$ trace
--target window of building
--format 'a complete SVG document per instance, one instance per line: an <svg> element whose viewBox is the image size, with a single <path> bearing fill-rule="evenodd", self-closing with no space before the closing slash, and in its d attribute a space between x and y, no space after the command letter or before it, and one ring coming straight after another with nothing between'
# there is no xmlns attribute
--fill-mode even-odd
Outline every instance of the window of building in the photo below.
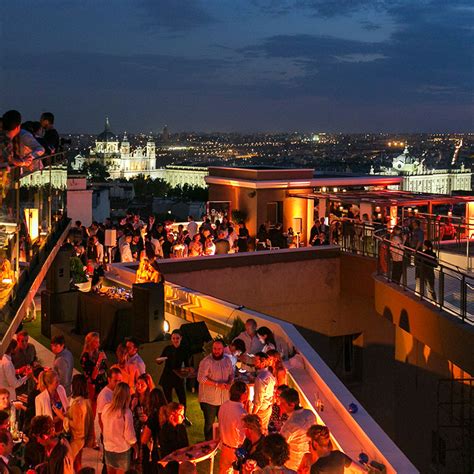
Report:
<svg viewBox="0 0 474 474"><path fill-rule="evenodd" d="M282 201L276 201L272 202L267 202L267 221L270 225L274 225L278 223L282 223L283 219L283 205Z"/></svg>

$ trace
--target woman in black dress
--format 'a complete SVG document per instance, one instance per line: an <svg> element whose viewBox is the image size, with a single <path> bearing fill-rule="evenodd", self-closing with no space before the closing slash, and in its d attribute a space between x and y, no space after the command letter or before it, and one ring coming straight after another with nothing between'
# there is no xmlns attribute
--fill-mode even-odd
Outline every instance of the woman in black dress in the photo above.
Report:
<svg viewBox="0 0 474 474"><path fill-rule="evenodd" d="M89 399L91 400L94 416L95 414L97 397L99 393L107 384L107 358L105 352L99 350L100 346L100 337L98 333L94 332L91 332L86 335L84 345L83 351L81 355L80 363L88 383Z"/></svg>
<svg viewBox="0 0 474 474"><path fill-rule="evenodd" d="M249 232L244 222L241 222L240 224L239 222L238 241L237 239L238 252L247 252L248 250Z"/></svg>
<svg viewBox="0 0 474 474"><path fill-rule="evenodd" d="M166 419L165 409L167 404L163 391L159 388L154 388L149 395L149 415L146 423L143 428L140 441L142 446L142 473L155 474L159 472L157 462L160 458L159 451L159 440L158 436L162 425L165 423Z"/></svg>

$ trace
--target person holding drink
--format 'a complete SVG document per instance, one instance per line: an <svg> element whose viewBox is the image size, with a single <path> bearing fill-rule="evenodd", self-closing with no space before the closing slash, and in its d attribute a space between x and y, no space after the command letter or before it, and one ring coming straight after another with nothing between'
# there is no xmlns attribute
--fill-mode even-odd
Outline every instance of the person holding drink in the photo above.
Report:
<svg viewBox="0 0 474 474"><path fill-rule="evenodd" d="M86 335L83 349L80 361L81 366L87 379L89 394L89 398L91 401L94 414L95 414L97 396L102 389L107 385L107 378L106 374L107 368L107 358L105 352L99 349L100 347L100 337L98 333L94 332L91 332Z"/></svg>

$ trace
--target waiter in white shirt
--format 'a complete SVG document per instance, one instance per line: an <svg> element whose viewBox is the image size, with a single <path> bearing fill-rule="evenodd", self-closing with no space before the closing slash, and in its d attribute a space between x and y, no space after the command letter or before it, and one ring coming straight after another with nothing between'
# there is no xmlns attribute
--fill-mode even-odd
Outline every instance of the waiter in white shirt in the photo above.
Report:
<svg viewBox="0 0 474 474"><path fill-rule="evenodd" d="M222 404L219 410L218 416L221 446L221 453L219 469L219 474L226 474L233 471L232 466L233 462L236 461L235 451L243 442L245 438L245 429L242 422L242 417L247 414L244 406L248 399L248 394L247 385L241 381L235 381L230 388L230 399Z"/></svg>

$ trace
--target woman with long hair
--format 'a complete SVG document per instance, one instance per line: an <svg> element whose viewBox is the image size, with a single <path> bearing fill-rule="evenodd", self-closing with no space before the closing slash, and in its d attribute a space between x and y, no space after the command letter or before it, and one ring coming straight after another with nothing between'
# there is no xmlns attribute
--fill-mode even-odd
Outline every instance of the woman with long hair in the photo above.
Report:
<svg viewBox="0 0 474 474"><path fill-rule="evenodd" d="M136 366L128 363L128 350L124 343L120 343L116 349L117 363L110 368L115 367L119 369L122 375L122 381L126 383L130 386L132 396L135 392L135 385L138 378L139 374L138 370Z"/></svg>
<svg viewBox="0 0 474 474"><path fill-rule="evenodd" d="M189 443L186 428L183 422L185 418L184 413L184 406L176 402L170 402L165 408L166 420L159 432L160 450L161 457L164 457L176 450L182 448L189 446Z"/></svg>
<svg viewBox="0 0 474 474"><path fill-rule="evenodd" d="M188 247L188 256L191 257L197 257L202 255L203 253L203 246L200 240L201 236L198 232L193 237L193 238Z"/></svg>
<svg viewBox="0 0 474 474"><path fill-rule="evenodd" d="M275 349L267 350L267 354L269 357L269 369L271 373L272 373L276 380L276 386L287 385L288 373L286 368L283 363L282 357L280 352Z"/></svg>
<svg viewBox="0 0 474 474"><path fill-rule="evenodd" d="M167 401L162 388L154 388L149 395L149 400L148 409L149 415L146 423L142 431L141 437L142 455L142 472L153 474L158 473L158 467L157 462L160 458L159 453L159 441L158 437L161 426L165 423L166 419L165 409Z"/></svg>
<svg viewBox="0 0 474 474"><path fill-rule="evenodd" d="M281 428L286 420L288 419L288 415L282 412L280 408L280 396L283 391L289 388L288 385L278 385L274 392L274 399L272 407L272 412L269 421L268 430L270 433L275 432L280 432Z"/></svg>
<svg viewBox="0 0 474 474"><path fill-rule="evenodd" d="M89 397L91 401L93 410L95 412L97 395L107 384L106 370L107 371L106 355L104 351L100 350L100 335L96 332L91 332L86 335L80 361L83 371L88 383Z"/></svg>
<svg viewBox="0 0 474 474"><path fill-rule="evenodd" d="M154 384L150 375L145 373L139 376L136 381L135 392L131 399L131 408L134 427L137 439L140 439L140 435L148 419L149 414L149 398L151 390L154 388ZM137 445L138 449L138 457L141 457L140 445Z"/></svg>
<svg viewBox="0 0 474 474"><path fill-rule="evenodd" d="M265 326L261 326L256 332L258 337L260 341L265 346L262 348L262 352L266 353L270 350L276 350L276 343L275 338L273 332L269 328Z"/></svg>
<svg viewBox="0 0 474 474"><path fill-rule="evenodd" d="M88 396L87 378L82 374L75 374L72 379L72 390L71 403L64 420L64 427L71 435L70 443L74 462L74 466L75 472L79 472L82 466L82 452L84 447L92 447L94 444L94 419L91 405Z"/></svg>
<svg viewBox="0 0 474 474"><path fill-rule="evenodd" d="M69 408L69 404L65 389L59 383L59 378L56 372L52 370L44 370L39 377L40 378L39 385L45 388L40 394L36 396L35 403L35 410L36 416L43 415L50 416L54 421L56 433L62 432L63 428L63 422L66 412Z"/></svg>
<svg viewBox="0 0 474 474"><path fill-rule="evenodd" d="M105 454L105 462L108 474L123 474L130 469L131 461L131 448L135 448L137 439L133 425L133 418L132 413L129 407L131 398L129 385L123 382L119 382L115 388L113 395L112 402L105 405L102 415L103 427L103 438Z"/></svg>

